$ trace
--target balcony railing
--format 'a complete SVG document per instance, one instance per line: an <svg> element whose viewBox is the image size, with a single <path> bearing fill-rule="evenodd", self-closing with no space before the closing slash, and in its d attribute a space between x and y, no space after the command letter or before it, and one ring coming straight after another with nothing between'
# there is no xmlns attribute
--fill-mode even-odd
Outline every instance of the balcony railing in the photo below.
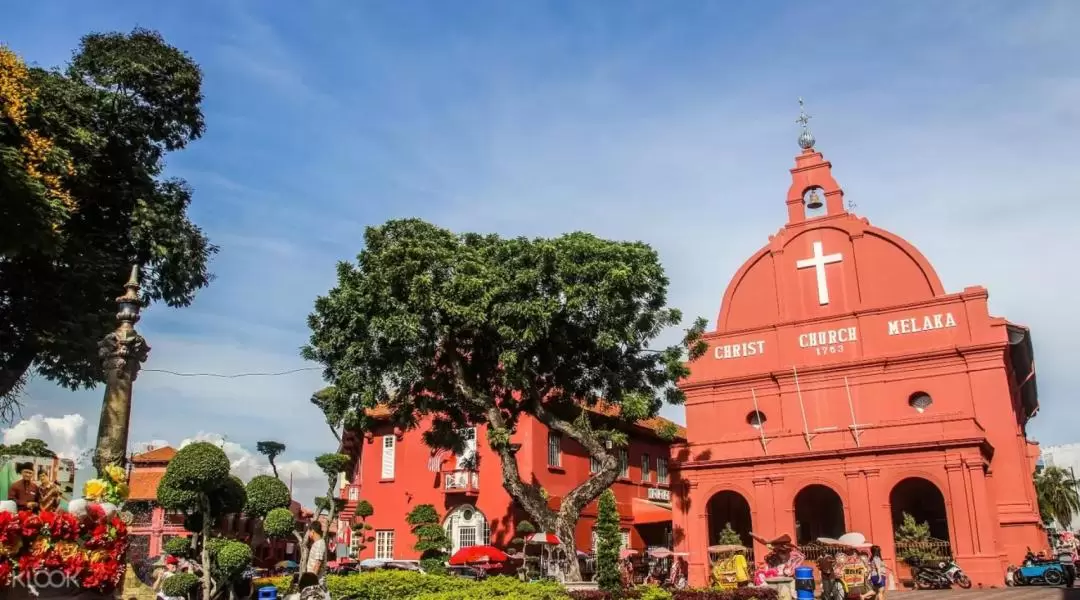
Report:
<svg viewBox="0 0 1080 600"><path fill-rule="evenodd" d="M449 494L465 494L474 495L479 493L479 479L477 471L460 469L442 472L444 493Z"/></svg>

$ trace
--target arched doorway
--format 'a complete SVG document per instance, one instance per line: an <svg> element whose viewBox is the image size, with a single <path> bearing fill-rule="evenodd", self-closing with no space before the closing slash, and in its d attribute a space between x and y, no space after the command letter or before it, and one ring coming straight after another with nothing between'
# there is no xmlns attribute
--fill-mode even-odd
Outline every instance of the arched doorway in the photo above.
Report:
<svg viewBox="0 0 1080 600"><path fill-rule="evenodd" d="M843 502L839 495L832 489L825 485L811 484L799 491L794 500L795 520L795 536L798 544L805 544L822 537L837 538L843 535L846 530Z"/></svg>
<svg viewBox="0 0 1080 600"><path fill-rule="evenodd" d="M929 526L929 536L938 540L949 542L949 528L947 516L945 498L937 486L929 480L918 477L909 477L896 484L890 493L891 515L894 533L902 527L905 513L910 515L918 525L924 523Z"/></svg>
<svg viewBox="0 0 1080 600"><path fill-rule="evenodd" d="M729 490L725 490L716 493L709 500L707 505L708 525L708 537L710 546L720 544L722 533L729 524L732 530L738 534L742 544L748 547L752 547L752 540L749 535L752 530L751 509L748 501L740 493Z"/></svg>
<svg viewBox="0 0 1080 600"><path fill-rule="evenodd" d="M452 543L451 554L455 553L462 548L489 544L490 534L490 526L484 514L471 505L463 505L455 508L449 512L444 521L444 527Z"/></svg>

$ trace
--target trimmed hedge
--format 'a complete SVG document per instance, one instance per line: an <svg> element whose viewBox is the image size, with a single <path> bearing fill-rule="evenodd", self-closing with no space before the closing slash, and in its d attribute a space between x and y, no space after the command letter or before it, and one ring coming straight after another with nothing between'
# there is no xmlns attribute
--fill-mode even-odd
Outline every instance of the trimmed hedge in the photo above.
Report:
<svg viewBox="0 0 1080 600"><path fill-rule="evenodd" d="M535 600L617 600L615 596L603 591L581 591L567 592L560 584L553 582L523 583L513 577L495 576L479 582L457 577L433 575L409 571L382 570L366 573L326 576L326 584L333 600L477 600L508 599ZM777 592L770 588L745 588L729 591L702 589L667 591L654 586L643 586L625 593L617 599L644 600L777 600ZM281 584L269 583L279 587L279 596L285 594L280 590L287 589L289 581L287 576ZM269 577L252 583L254 589L268 584Z"/></svg>
<svg viewBox="0 0 1080 600"><path fill-rule="evenodd" d="M280 576L276 577L266 577L253 579L251 583L252 593L254 596L260 588L268 586L276 587L278 591L278 597L281 598L288 594L292 584L292 580L291 576Z"/></svg>

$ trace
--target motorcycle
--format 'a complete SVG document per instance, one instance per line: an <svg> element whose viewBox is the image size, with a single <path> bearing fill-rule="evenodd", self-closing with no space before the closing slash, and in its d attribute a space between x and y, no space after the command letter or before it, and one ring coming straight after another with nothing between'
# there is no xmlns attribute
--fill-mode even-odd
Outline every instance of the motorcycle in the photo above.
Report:
<svg viewBox="0 0 1080 600"><path fill-rule="evenodd" d="M953 560L939 562L936 566L931 564L924 564L915 558L907 561L912 566L912 573L915 585L919 589L948 589L955 585L965 589L971 588L972 584L971 580Z"/></svg>
<svg viewBox="0 0 1080 600"><path fill-rule="evenodd" d="M1012 572L1013 583L1018 586L1033 585L1046 585L1055 586L1064 583L1066 578L1065 569L1058 560L1037 556L1029 550L1022 566Z"/></svg>

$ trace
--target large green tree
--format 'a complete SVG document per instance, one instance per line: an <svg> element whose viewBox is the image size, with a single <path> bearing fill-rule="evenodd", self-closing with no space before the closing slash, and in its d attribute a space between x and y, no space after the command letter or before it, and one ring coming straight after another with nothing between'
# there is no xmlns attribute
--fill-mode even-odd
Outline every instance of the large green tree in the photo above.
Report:
<svg viewBox="0 0 1080 600"><path fill-rule="evenodd" d="M257 451L267 457L275 477L279 477L275 461L277 457L283 453L286 449L286 445L280 442L269 440L258 441L256 445Z"/></svg>
<svg viewBox="0 0 1080 600"><path fill-rule="evenodd" d="M12 419L20 386L31 371L72 389L92 386L102 378L96 342L115 327L115 296L134 264L142 267L142 301L185 307L211 279L207 264L216 249L186 214L193 194L185 180L163 176L164 157L200 137L204 130L200 69L187 54L167 44L157 32L137 28L129 34L95 33L85 36L68 65L60 69L28 68L10 52L0 52L0 214L0 379L1 417Z"/></svg>
<svg viewBox="0 0 1080 600"><path fill-rule="evenodd" d="M324 364L326 377L335 387L334 397L351 405L350 419L360 428L371 427L365 409L385 404L397 426L414 427L423 416L434 419L424 439L433 447L462 450L461 430L472 424L487 424L487 441L502 461L502 485L542 530L557 532L568 555L574 555L574 527L583 508L616 480L619 470L616 448L627 444L626 426L656 415L664 402L681 403L684 395L673 384L689 373L684 360L702 355L704 319L695 321L680 344L651 350L654 338L682 321L681 312L667 306L667 279L656 252L645 243L609 241L581 232L550 239L502 238L496 235L456 234L416 219L392 221L365 231L365 246L355 263L338 264L338 285L317 301L308 322L313 334L302 356ZM512 437L521 416L532 415L550 429L580 444L601 468L564 495L558 508L551 509L539 486L522 478ZM612 418L593 419L589 410L604 401ZM571 560L569 577L580 578L576 562Z"/></svg>
<svg viewBox="0 0 1080 600"><path fill-rule="evenodd" d="M1035 474L1035 485L1040 512L1044 522L1048 524L1053 520L1057 522L1062 528L1068 528L1074 515L1080 513L1080 495L1077 490L1078 483L1070 471L1054 466L1049 466L1042 469Z"/></svg>

